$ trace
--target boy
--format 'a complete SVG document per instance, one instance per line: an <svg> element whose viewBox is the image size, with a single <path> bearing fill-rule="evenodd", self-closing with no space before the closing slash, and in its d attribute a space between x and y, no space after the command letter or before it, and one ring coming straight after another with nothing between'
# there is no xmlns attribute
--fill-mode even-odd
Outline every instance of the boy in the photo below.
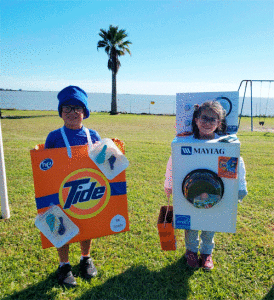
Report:
<svg viewBox="0 0 274 300"><path fill-rule="evenodd" d="M66 147L66 139L70 146L81 145L87 144L87 132L90 136L92 143L102 140L96 131L90 129L86 131L86 130L82 123L83 119L89 118L89 110L87 101L88 97L84 90L76 86L69 86L60 91L57 97L59 101L58 109L59 115L64 120L64 126L61 128L50 132L45 143L45 148L57 148ZM76 286L77 284L75 279L71 271L71 266L69 262L69 244L65 244L65 245L57 249L59 257L60 264L57 271L58 284L64 284L68 286ZM91 240L80 241L81 248L80 273L83 278L89 279L97 275L97 270L93 263L92 259L90 257Z"/></svg>

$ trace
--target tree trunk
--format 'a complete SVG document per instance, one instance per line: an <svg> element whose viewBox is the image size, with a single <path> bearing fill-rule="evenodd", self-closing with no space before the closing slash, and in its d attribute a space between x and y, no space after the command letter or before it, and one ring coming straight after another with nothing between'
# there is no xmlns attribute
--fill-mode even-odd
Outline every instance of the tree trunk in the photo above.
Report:
<svg viewBox="0 0 274 300"><path fill-rule="evenodd" d="M117 113L117 101L116 97L117 99L116 84L116 74L113 70L112 72L112 95L111 106L111 110L110 114L112 115L116 115Z"/></svg>

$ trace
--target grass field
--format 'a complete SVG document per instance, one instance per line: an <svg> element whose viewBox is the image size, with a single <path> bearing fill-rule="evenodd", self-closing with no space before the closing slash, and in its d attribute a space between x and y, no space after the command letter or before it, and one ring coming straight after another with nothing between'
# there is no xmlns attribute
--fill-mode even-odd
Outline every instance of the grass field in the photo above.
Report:
<svg viewBox="0 0 274 300"><path fill-rule="evenodd" d="M200 269L195 271L188 268L184 256L185 251L183 231L177 230L177 251L164 252L160 248L157 226L157 222L160 206L168 204L163 187L166 164L171 151L170 144L175 135L175 116L129 115L110 116L106 114L92 113L89 119L84 121L84 125L98 131L102 137L119 138L126 143L126 155L130 162L127 172L128 202L130 225L130 232L100 238L93 241L92 248L92 256L98 270L98 276L89 282L77 277L78 287L74 289L68 289L58 286L55 275L59 263L56 248L42 249L38 230L34 224L36 209L32 173L29 150L37 144L44 142L49 132L62 126L62 121L55 112L13 111L2 111L3 115L10 116L1 120L11 216L9 220L0 220L0 299L63 299L125 299L129 300L150 299L211 299L238 299L251 300L255 299L274 300L274 244L273 240L274 228L274 216L273 212L274 198L274 118L266 118L266 129L256 125L255 131L249 132L250 118L242 118L238 136L241 142L241 155L244 159L247 171L248 195L238 209L237 234L215 233L214 268L210 273ZM73 267L73 273L77 274L80 251L78 244L71 244L70 261Z"/></svg>

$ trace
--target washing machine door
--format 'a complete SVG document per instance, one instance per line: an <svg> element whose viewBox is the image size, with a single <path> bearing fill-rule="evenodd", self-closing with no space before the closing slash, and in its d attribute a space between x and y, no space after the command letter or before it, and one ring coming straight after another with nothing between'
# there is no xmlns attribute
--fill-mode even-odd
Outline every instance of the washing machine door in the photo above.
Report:
<svg viewBox="0 0 274 300"><path fill-rule="evenodd" d="M212 207L221 201L224 193L224 185L222 180L217 174L210 170L206 169L197 169L187 174L182 184L182 190L185 197L191 204L198 208L207 209Z"/></svg>

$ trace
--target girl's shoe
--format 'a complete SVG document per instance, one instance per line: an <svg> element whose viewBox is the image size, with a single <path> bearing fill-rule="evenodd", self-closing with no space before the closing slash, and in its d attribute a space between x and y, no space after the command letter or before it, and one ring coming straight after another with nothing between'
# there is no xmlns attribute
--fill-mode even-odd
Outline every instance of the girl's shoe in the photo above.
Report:
<svg viewBox="0 0 274 300"><path fill-rule="evenodd" d="M212 259L212 255L210 254L201 254L201 265L203 269L209 271L213 269L214 267L213 261Z"/></svg>
<svg viewBox="0 0 274 300"><path fill-rule="evenodd" d="M200 266L199 261L198 254L189 250L186 250L185 256L187 260L187 264L192 268L199 268Z"/></svg>

